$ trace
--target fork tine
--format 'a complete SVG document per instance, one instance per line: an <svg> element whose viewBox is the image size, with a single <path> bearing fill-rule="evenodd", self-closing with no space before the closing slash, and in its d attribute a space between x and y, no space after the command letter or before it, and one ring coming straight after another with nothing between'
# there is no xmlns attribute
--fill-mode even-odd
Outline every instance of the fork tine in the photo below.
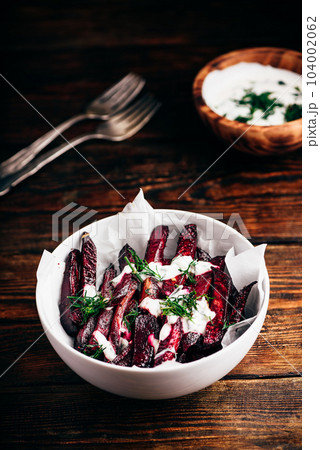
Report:
<svg viewBox="0 0 320 450"><path fill-rule="evenodd" d="M161 103L155 100L155 101L150 104L148 108L144 111L144 115L140 115L139 120L136 120L134 124L131 124L123 135L115 138L112 140L121 141L127 139L137 133L152 117L160 107Z"/></svg>
<svg viewBox="0 0 320 450"><path fill-rule="evenodd" d="M125 121L130 124L135 122L138 117L138 119L142 116L143 116L145 111L156 101L154 96L150 95L146 95L143 102L134 109L136 110L133 111L125 117Z"/></svg>
<svg viewBox="0 0 320 450"><path fill-rule="evenodd" d="M146 121L148 121L161 105L155 98L152 98L145 106L144 108L141 108L139 112L133 116L131 116L129 121L128 122L128 126L126 127L127 129L134 128L141 124L142 124L142 127Z"/></svg>
<svg viewBox="0 0 320 450"><path fill-rule="evenodd" d="M116 83L109 88L95 100L93 101L98 101L99 99L99 102L103 103L105 102L124 86L129 83L130 83L135 79L138 77L133 73L130 73L121 79Z"/></svg>
<svg viewBox="0 0 320 450"><path fill-rule="evenodd" d="M121 93L119 89L117 96L114 96L115 103L112 105L112 109L117 109L122 108L130 103L132 99L134 99L142 89L144 86L146 82L143 78L139 78L137 77L135 81L131 83L130 83L124 88L121 91Z"/></svg>
<svg viewBox="0 0 320 450"><path fill-rule="evenodd" d="M113 114L112 120L116 122L124 120L128 117L135 112L135 110L145 103L146 99L150 97L150 94L145 94L139 98L131 105L127 108L122 110L118 113L114 115Z"/></svg>

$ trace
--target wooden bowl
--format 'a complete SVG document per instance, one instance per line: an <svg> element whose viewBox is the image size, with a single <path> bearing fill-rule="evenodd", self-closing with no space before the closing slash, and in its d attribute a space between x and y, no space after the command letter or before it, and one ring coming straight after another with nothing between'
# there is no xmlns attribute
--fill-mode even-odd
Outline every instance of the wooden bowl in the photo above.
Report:
<svg viewBox="0 0 320 450"><path fill-rule="evenodd" d="M232 146L241 151L248 152L252 154L261 155L278 154L293 151L299 149L302 144L302 119L291 121L281 125L265 126L250 125L222 117L208 107L202 96L202 88L205 77L211 72L215 70L221 70L241 62L256 62L265 65L270 65L276 68L286 69L301 74L302 70L302 56L300 52L280 48L266 47L258 47L234 51L215 58L199 71L195 79L193 85L193 93L195 105L204 123L212 129L215 134L229 146Z"/></svg>

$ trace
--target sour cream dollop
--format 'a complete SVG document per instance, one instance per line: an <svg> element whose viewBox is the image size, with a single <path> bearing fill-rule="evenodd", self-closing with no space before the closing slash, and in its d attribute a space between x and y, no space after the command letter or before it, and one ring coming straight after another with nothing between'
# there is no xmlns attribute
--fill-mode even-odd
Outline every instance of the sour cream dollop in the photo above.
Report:
<svg viewBox="0 0 320 450"><path fill-rule="evenodd" d="M250 124L262 126L279 125L286 122L286 112L289 105L298 105L294 108L298 109L302 103L302 97L301 92L302 86L301 75L291 71L270 66L266 66L258 63L250 63L242 62L220 70L215 70L207 75L203 83L202 92L203 99L210 108L218 114L232 120L238 120ZM252 113L250 105L241 103L241 101L248 92L258 95L265 93L270 93L269 98L275 100L274 104L268 110L270 114L265 117L263 115L263 110L257 109ZM247 121L237 119L240 118L244 119L250 117ZM280 104L283 106L275 106L275 104Z"/></svg>

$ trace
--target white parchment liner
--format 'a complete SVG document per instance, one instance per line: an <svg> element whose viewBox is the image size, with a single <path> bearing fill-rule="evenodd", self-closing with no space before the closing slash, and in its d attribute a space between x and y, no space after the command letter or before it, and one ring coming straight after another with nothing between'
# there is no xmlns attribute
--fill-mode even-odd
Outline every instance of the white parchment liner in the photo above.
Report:
<svg viewBox="0 0 320 450"><path fill-rule="evenodd" d="M170 232L165 253L166 258L174 256L178 237L184 226L189 223L196 223L198 232L198 246L207 251L211 256L226 255L226 266L235 286L239 290L253 281L258 281L249 295L244 314L246 319L240 323L232 326L227 331L222 342L223 347L227 346L240 336L253 322L263 303L265 294L262 284L265 268L264 255L266 244L248 248L248 241L233 230L214 221L204 216L189 212L164 210L154 210L144 198L142 189L133 201L127 204L121 213L95 223L85 228L90 234L97 248L98 257L97 274L97 288L99 288L105 268L111 263L117 265L117 260L120 249L127 243L134 248L140 257L144 257L146 247L150 234L154 227L160 224L168 225ZM66 342L66 335L60 323L58 306L66 256L72 248L80 248L80 239L83 229L66 239L53 253L44 250L37 272L38 286L39 292L48 299L43 311L51 328ZM68 341L72 346L72 338L68 337Z"/></svg>

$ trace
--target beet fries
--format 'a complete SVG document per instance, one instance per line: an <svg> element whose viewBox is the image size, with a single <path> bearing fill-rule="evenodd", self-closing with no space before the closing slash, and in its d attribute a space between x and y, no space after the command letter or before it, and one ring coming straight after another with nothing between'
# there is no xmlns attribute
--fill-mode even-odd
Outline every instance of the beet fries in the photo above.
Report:
<svg viewBox="0 0 320 450"><path fill-rule="evenodd" d="M108 338L113 317L114 313L114 307L109 306L103 309L98 316L94 329L89 340L88 339L87 353L93 354L97 351L98 347L98 343L99 335L96 333L101 333L106 339ZM111 282L115 277L116 273L113 265L111 263L107 269L106 269L103 277L103 281L100 290L102 296L107 299L109 304L114 290L113 286Z"/></svg>
<svg viewBox="0 0 320 450"><path fill-rule="evenodd" d="M119 266L121 272L127 264L126 258L132 263L134 263L134 261L132 253L133 249L127 244L125 244L123 248L120 250L118 258Z"/></svg>
<svg viewBox="0 0 320 450"><path fill-rule="evenodd" d="M88 290L95 289L96 281L97 251L95 245L90 237L88 233L84 232L82 236L82 253L81 251L82 259L81 278L80 282L80 286L84 294Z"/></svg>
<svg viewBox="0 0 320 450"><path fill-rule="evenodd" d="M197 245L197 232L196 225L190 224L185 226L179 237L177 245L176 253L174 259L180 257L184 256L194 258L196 253ZM164 280L162 289L165 296L169 296L175 289L175 285L183 285L186 279L187 278L185 274L181 273L170 279Z"/></svg>
<svg viewBox="0 0 320 450"><path fill-rule="evenodd" d="M81 316L72 306L72 299L69 298L75 296L79 290L81 255L79 250L72 250L69 254L66 263L63 281L61 291L61 296L59 304L60 318L61 323L66 332L71 336L75 336L77 334L81 320Z"/></svg>
<svg viewBox="0 0 320 450"><path fill-rule="evenodd" d="M224 335L224 326L227 320L227 313L232 283L230 277L225 273L217 269L213 269L214 275L212 299L210 301L210 309L215 312L215 316L213 320L207 324L203 342L205 348L211 348L213 349L219 345Z"/></svg>
<svg viewBox="0 0 320 450"><path fill-rule="evenodd" d="M201 329L197 331L188 331L183 334L180 345L180 350L179 362L187 362L190 358L191 354L201 347L201 343L203 342L203 333ZM213 275L212 270L209 271L195 277L195 282L194 287L195 297L198 299L209 294L213 287Z"/></svg>
<svg viewBox="0 0 320 450"><path fill-rule="evenodd" d="M257 282L255 281L246 286L236 295L233 308L230 315L229 320L229 324L231 325L239 322L243 318L243 314L246 302L250 292L252 288Z"/></svg>
<svg viewBox="0 0 320 450"><path fill-rule="evenodd" d="M114 265L110 264L105 270L99 291L96 290L97 248L87 232L81 236L82 250L72 250L67 258L59 305L62 326L69 335L75 337L74 348L86 355L107 363L128 367L134 366L144 368L156 367L168 361L187 363L211 354L220 349L222 340L228 326L235 324L242 320L247 299L256 281L244 287L238 292L234 286L230 276L225 271L225 256L220 255L213 257L197 246L197 226L189 223L180 233L173 258L169 260L163 257L169 233L169 227L161 225L153 230L147 243L144 260L127 244L120 250L118 260L120 275L117 275Z"/></svg>
<svg viewBox="0 0 320 450"><path fill-rule="evenodd" d="M159 281L149 277L142 283L142 289L139 301L139 307L140 313L136 319L135 324L134 342L133 365L140 367L152 367L157 347L160 328L157 318L160 314L158 307L158 300L161 294Z"/></svg>
<svg viewBox="0 0 320 450"><path fill-rule="evenodd" d="M169 232L169 227L160 225L162 226L158 226L153 230L149 239L146 251L145 259L147 263L154 262L164 263L163 259L164 251L166 244Z"/></svg>
<svg viewBox="0 0 320 450"><path fill-rule="evenodd" d="M106 297L111 298L113 290L112 280L116 277L116 272L113 264L112 265L111 263L105 271L100 289L101 293L102 296Z"/></svg>
<svg viewBox="0 0 320 450"><path fill-rule="evenodd" d="M159 324L156 317L149 312L145 312L138 316L135 322L134 349L133 354L133 365L140 367L152 367L153 365L154 357L157 350L157 342L159 338Z"/></svg>
<svg viewBox="0 0 320 450"><path fill-rule="evenodd" d="M129 277L126 282L126 289L121 297L118 297L118 303L116 307L114 315L110 329L109 340L118 355L123 348L131 339L132 333L125 321L125 316L131 312L135 308L136 302L134 296L137 291L138 287L138 282L132 275L130 279ZM128 341L123 344L123 340Z"/></svg>
<svg viewBox="0 0 320 450"><path fill-rule="evenodd" d="M186 225L184 230L180 234L177 246L176 257L179 256L190 256L194 259L196 251L197 245L197 230L196 225L192 224L188 224L190 225Z"/></svg>

